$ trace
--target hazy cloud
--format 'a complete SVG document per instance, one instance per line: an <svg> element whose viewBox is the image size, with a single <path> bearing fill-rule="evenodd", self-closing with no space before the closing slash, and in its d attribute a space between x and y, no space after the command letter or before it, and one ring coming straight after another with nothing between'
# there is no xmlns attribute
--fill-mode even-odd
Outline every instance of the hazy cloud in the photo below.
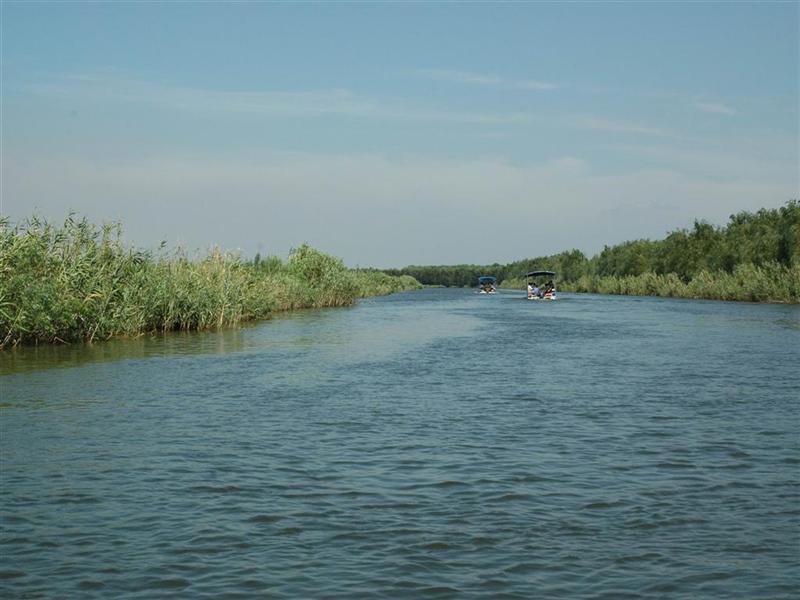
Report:
<svg viewBox="0 0 800 600"><path fill-rule="evenodd" d="M529 112L487 111L482 112L458 111L411 104L398 99L389 100L364 97L345 89L301 91L235 91L185 87L138 80L98 75L74 75L43 82L27 84L23 89L29 93L72 102L110 104L141 104L165 109L199 113L245 113L271 118L294 116L315 118L328 116L373 119L442 122L482 125L524 124L561 122L566 127L615 133L630 133L663 137L679 137L668 130L641 123L590 115L541 115ZM517 83L528 88L549 89L550 83L528 81Z"/></svg>
<svg viewBox="0 0 800 600"><path fill-rule="evenodd" d="M172 156L117 163L71 158L6 158L2 172L7 214L20 219L34 211L59 220L71 209L95 219L120 219L130 240L139 245L154 246L162 239L199 249L215 243L227 249L243 248L250 256L257 251L284 254L304 240L343 258L351 265L399 266L411 263L501 262L560 251L574 246L593 254L605 244L643 237L659 237L672 228L690 225L698 217L722 224L733 211L781 205L793 194L794 182L788 175L785 179L736 177L690 176L674 170L639 170L612 175L595 173L591 165L576 156L518 166L497 160L394 160L372 155L271 154L256 159Z"/></svg>
<svg viewBox="0 0 800 600"><path fill-rule="evenodd" d="M585 115L581 115L574 118L574 125L580 128L621 133L631 133L665 137L675 137L675 134L663 129L633 122L607 119Z"/></svg>
<svg viewBox="0 0 800 600"><path fill-rule="evenodd" d="M501 78L491 75L479 74L465 71L437 69L420 69L415 71L418 75L435 80L480 85L496 85L502 82Z"/></svg>
<svg viewBox="0 0 800 600"><path fill-rule="evenodd" d="M529 81L523 81L515 82L514 86L524 89L534 90L541 91L547 91L557 89L558 85L554 83L539 81L527 80Z"/></svg>
<svg viewBox="0 0 800 600"><path fill-rule="evenodd" d="M434 80L456 83L489 86L502 86L506 87L540 91L547 91L557 89L558 85L554 83L534 80L505 80L494 75L477 73L457 70L435 69L419 69L414 71L417 75Z"/></svg>
<svg viewBox="0 0 800 600"><path fill-rule="evenodd" d="M453 122L473 124L498 124L531 121L532 115L520 113L489 113L454 111L412 105L407 102L378 100L360 96L346 89L306 91L232 91L185 87L138 80L98 76L81 75L64 77L49 82L35 83L24 86L25 91L33 94L66 100L96 103L114 103L143 104L176 110L200 112L231 112L256 114L268 117L303 116L309 117L348 116L364 118Z"/></svg>
<svg viewBox="0 0 800 600"><path fill-rule="evenodd" d="M712 113L732 116L737 114L736 110L722 103L710 102L696 102L695 107L702 111Z"/></svg>

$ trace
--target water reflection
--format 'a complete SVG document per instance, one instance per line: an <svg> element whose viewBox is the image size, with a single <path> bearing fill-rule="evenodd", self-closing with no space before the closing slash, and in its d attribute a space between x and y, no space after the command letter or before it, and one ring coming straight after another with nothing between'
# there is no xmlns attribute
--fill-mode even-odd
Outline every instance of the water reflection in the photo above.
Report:
<svg viewBox="0 0 800 600"><path fill-rule="evenodd" d="M142 336L135 338L119 338L88 344L45 345L10 348L0 353L0 376L45 369L78 367L89 363L104 362L167 356L238 352L247 348L249 326L245 328L206 332L174 332Z"/></svg>
<svg viewBox="0 0 800 600"><path fill-rule="evenodd" d="M93 363L154 358L158 357L224 354L257 350L266 353L273 351L292 351L313 352L319 361L341 363L369 358L378 359L440 337L469 335L481 323L474 316L450 306L445 309L438 303L420 303L418 310L408 311L407 304L414 296L407 293L388 298L367 299L361 302L361 310L354 313L354 307L304 310L277 314L267 321L247 324L239 328L204 332L173 332L130 338L120 338L89 344L49 345L12 348L0 353L0 376L56 368L73 368Z"/></svg>

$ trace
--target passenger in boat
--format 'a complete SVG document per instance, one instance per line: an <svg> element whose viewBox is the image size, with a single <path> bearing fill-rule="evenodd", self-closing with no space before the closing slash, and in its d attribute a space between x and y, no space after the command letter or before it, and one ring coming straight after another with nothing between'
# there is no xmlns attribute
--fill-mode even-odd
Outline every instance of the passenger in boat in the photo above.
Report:
<svg viewBox="0 0 800 600"><path fill-rule="evenodd" d="M529 298L538 297L542 296L539 288L535 281L531 284L529 284L528 289L528 294Z"/></svg>

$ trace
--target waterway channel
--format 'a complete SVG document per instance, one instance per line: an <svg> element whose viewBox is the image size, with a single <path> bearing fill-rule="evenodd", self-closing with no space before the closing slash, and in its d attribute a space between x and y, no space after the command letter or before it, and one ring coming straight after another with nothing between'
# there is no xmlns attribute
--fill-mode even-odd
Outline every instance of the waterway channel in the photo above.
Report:
<svg viewBox="0 0 800 600"><path fill-rule="evenodd" d="M245 597L308 598L796 598L800 558L800 307L564 293L556 303L528 302L516 291L487 296L460 289L428 289L361 301L352 308L296 312L236 330L118 340L86 346L23 348L0 353L0 596L4 598Z"/></svg>

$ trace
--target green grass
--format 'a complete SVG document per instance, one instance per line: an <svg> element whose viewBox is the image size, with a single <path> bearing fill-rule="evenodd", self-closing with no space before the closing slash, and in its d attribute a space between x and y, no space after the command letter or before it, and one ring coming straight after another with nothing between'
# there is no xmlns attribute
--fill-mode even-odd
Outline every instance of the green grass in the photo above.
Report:
<svg viewBox="0 0 800 600"><path fill-rule="evenodd" d="M346 268L342 261L305 245L293 250L286 262L273 256L258 262L243 261L238 255L215 250L193 261L183 251L162 248L154 252L131 249L122 244L119 224L97 225L70 217L59 227L35 217L16 227L6 219L0 220L0 349L17 344L93 341L121 335L132 336L165 331L210 329L235 326L245 321L265 318L275 311L350 305L359 298L421 287L412 277L394 277L374 271L354 271Z"/></svg>
<svg viewBox="0 0 800 600"><path fill-rule="evenodd" d="M559 288L567 291L613 294L662 296L667 297L729 300L736 301L797 303L800 299L800 264L788 266L773 262L757 266L748 263L736 265L732 272L722 271L700 271L686 283L673 273L662 275L651 273L622 277L600 277L582 276L576 281L563 284Z"/></svg>
<svg viewBox="0 0 800 600"><path fill-rule="evenodd" d="M737 265L732 272L722 271L702 271L686 282L673 273L663 275L650 272L632 276L595 276L583 275L574 281L557 281L557 288L562 291L623 295L630 295L760 302L800 303L800 265L785 266L774 261L761 266L756 266L748 263ZM502 282L501 287L512 289L524 289L526 285L525 278L509 278Z"/></svg>

